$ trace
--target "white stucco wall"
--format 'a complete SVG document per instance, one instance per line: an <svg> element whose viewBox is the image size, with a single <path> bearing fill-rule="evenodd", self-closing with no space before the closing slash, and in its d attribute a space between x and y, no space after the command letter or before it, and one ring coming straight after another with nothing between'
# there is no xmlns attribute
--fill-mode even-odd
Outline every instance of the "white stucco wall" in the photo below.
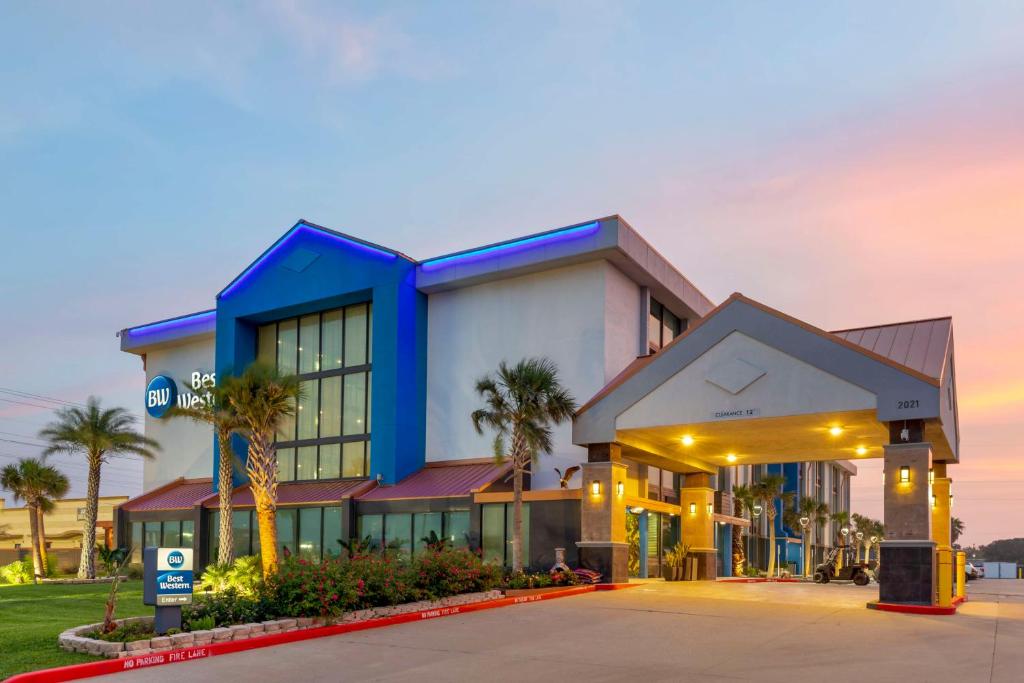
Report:
<svg viewBox="0 0 1024 683"><path fill-rule="evenodd" d="M428 357L426 461L487 457L492 454L492 435L479 436L473 429L469 414L482 405L473 387L479 378L494 370L502 359L512 363L529 356L547 356L557 364L563 385L570 389L579 404L585 402L636 356L639 331L639 288L612 265L602 260L434 294L428 298ZM559 482L553 470L586 461L586 450L571 443L571 426L567 423L555 429L553 456L543 456L534 477L533 488L556 488ZM579 486L578 475L571 485Z"/></svg>
<svg viewBox="0 0 1024 683"><path fill-rule="evenodd" d="M144 466L144 490L147 491L180 477L212 477L213 449L213 431L209 426L184 419L152 418L145 410L143 398L140 394L140 407L145 416L145 434L158 441L163 447L154 460L147 461ZM179 395L191 390L187 382L193 371L212 372L214 364L214 340L211 336L182 344L148 351L146 355L146 383L159 374L177 379Z"/></svg>

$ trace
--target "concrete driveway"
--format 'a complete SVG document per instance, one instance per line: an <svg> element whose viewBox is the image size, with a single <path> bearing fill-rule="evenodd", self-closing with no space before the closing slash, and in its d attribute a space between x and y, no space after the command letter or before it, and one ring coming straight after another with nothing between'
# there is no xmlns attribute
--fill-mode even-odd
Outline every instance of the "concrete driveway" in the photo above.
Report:
<svg viewBox="0 0 1024 683"><path fill-rule="evenodd" d="M870 681L983 683L1024 681L1024 581L988 580L970 584L970 601L953 617L914 616L865 610L866 601L877 598L877 586L778 584L671 583L652 581L627 590L597 593L343 635L110 676L112 681L303 681L569 681L787 681Z"/></svg>

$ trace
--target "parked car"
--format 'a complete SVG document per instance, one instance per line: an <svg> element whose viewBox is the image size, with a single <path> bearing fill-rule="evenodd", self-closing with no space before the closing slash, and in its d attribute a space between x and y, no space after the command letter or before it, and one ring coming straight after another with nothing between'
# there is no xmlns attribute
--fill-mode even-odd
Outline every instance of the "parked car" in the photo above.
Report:
<svg viewBox="0 0 1024 683"><path fill-rule="evenodd" d="M976 579L983 578L984 574L984 569L981 567L977 567L971 563L967 563L965 567L965 574L968 581Z"/></svg>

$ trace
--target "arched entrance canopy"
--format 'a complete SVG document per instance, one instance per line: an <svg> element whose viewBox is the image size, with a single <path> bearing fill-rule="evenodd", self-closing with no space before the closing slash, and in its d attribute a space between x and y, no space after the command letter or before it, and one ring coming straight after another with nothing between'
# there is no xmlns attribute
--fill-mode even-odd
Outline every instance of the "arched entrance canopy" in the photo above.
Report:
<svg viewBox="0 0 1024 683"><path fill-rule="evenodd" d="M818 460L849 460L883 456L883 446L891 442L890 427L899 434L901 425L923 425L923 433L912 440L930 441L935 462L958 462L958 436L951 319L947 318L829 333L736 293L657 354L639 358L581 408L573 425L573 441L579 445L619 443L625 457L679 472L712 472L720 466Z"/></svg>

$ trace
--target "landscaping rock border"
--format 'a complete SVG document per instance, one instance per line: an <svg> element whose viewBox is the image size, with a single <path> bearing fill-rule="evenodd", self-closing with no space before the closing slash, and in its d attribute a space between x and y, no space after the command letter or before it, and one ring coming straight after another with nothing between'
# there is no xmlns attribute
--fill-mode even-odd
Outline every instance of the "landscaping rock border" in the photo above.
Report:
<svg viewBox="0 0 1024 683"><path fill-rule="evenodd" d="M66 630L58 636L58 645L66 651L77 652L110 658L131 657L176 649L232 640L241 640L318 627L333 623L351 623L433 609L458 606L494 600L504 597L501 589L486 592L462 594L433 601L422 601L392 606L370 608L345 613L339 618L331 620L319 617L284 618L257 623L239 624L207 630L200 630L128 642L110 642L84 637L85 633L97 631L103 623L90 624ZM141 616L116 620L119 626L136 623L152 624L153 616Z"/></svg>

